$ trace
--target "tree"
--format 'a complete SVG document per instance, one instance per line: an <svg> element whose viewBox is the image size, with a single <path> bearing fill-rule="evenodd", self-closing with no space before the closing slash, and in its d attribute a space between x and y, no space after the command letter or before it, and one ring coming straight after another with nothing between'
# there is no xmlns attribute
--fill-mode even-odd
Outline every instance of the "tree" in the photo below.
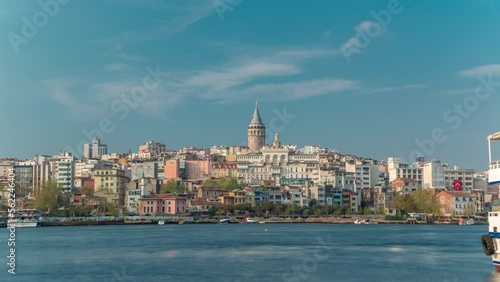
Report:
<svg viewBox="0 0 500 282"><path fill-rule="evenodd" d="M34 202L35 209L42 210L42 211L50 213L58 209L58 199L62 194L63 189L58 186L56 182L48 182L43 185L41 190L38 194L35 199L35 204Z"/></svg>
<svg viewBox="0 0 500 282"><path fill-rule="evenodd" d="M396 211L400 214L404 211L406 206L404 197L402 194L398 194L392 198L391 203L392 208L396 209Z"/></svg>
<svg viewBox="0 0 500 282"><path fill-rule="evenodd" d="M342 213L342 209L339 203L334 203L332 209L333 207L333 213L337 216L341 214Z"/></svg>
<svg viewBox="0 0 500 282"><path fill-rule="evenodd" d="M413 197L415 206L415 210L420 213L433 214L439 214L440 212L440 206L438 201L436 197L425 190L421 188L418 189L410 195Z"/></svg>
<svg viewBox="0 0 500 282"><path fill-rule="evenodd" d="M218 209L218 207L214 205L212 205L208 210L208 211L210 214L215 215L217 213Z"/></svg>
<svg viewBox="0 0 500 282"><path fill-rule="evenodd" d="M225 190L232 191L232 190L244 188L244 184L238 184L238 182L237 178L233 177L221 177L223 178L215 179L204 179L201 185L203 187L218 187Z"/></svg>
<svg viewBox="0 0 500 282"><path fill-rule="evenodd" d="M474 210L472 206L473 205L467 205L467 207L463 209L463 215L467 216L471 216L474 215Z"/></svg>
<svg viewBox="0 0 500 282"><path fill-rule="evenodd" d="M86 196L89 197L87 196L92 196L94 191L92 191L94 190L88 187L85 187L81 189L81 193Z"/></svg>
<svg viewBox="0 0 500 282"><path fill-rule="evenodd" d="M386 212L385 208L380 207L380 208L377 209L376 213L381 215L385 215L386 213Z"/></svg>
<svg viewBox="0 0 500 282"><path fill-rule="evenodd" d="M369 215L373 213L372 212L371 208L367 207L366 206L363 210L363 214L365 215Z"/></svg>
<svg viewBox="0 0 500 282"><path fill-rule="evenodd" d="M184 194L188 191L187 190L186 186L182 183L178 184L175 180L171 179L165 184L161 185L160 190L160 192L178 194Z"/></svg>

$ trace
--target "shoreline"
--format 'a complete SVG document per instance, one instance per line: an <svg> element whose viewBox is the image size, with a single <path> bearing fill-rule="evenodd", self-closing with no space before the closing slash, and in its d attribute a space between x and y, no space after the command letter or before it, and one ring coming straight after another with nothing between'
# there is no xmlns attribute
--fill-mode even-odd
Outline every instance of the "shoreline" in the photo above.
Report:
<svg viewBox="0 0 500 282"><path fill-rule="evenodd" d="M246 223L233 217L234 218L230 218L230 224L291 224L289 223L298 224L355 224L353 218L322 217L318 218L252 218L258 222L254 223ZM79 226L91 226L114 225L158 225L158 220L154 219L148 220L124 220L119 220L74 221L58 221L42 222L41 227ZM178 220L165 220L165 225L178 224L219 224L219 218L200 218L192 221ZM366 225L389 224L393 225L406 224L411 224L401 220L370 219L370 222L358 224L361 225ZM448 222L434 222L430 223L426 222L421 222L411 223L414 225L459 225L458 220L454 221ZM473 225L487 225L487 222L478 221Z"/></svg>

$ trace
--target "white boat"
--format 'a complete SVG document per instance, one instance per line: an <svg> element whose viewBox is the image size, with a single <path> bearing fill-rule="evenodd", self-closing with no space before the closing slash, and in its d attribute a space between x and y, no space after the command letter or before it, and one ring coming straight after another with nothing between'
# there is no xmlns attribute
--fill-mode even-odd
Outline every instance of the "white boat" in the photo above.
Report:
<svg viewBox="0 0 500 282"><path fill-rule="evenodd" d="M16 227L14 228L34 227L41 226L42 221L41 219L42 211L33 209L22 209L17 211L11 215L10 219L7 220L7 228L11 228Z"/></svg>
<svg viewBox="0 0 500 282"><path fill-rule="evenodd" d="M251 219L246 219L246 223L251 224L259 223L259 221Z"/></svg>
<svg viewBox="0 0 500 282"><path fill-rule="evenodd" d="M162 220L160 220L159 222L158 220L158 225L163 225L166 223Z"/></svg>
<svg viewBox="0 0 500 282"><path fill-rule="evenodd" d="M230 223L230 219L221 219L219 222L219 224L229 224Z"/></svg>
<svg viewBox="0 0 500 282"><path fill-rule="evenodd" d="M470 219L466 221L466 225L474 225L475 223L473 219Z"/></svg>
<svg viewBox="0 0 500 282"><path fill-rule="evenodd" d="M364 222L361 220L356 219L354 222L354 224L361 224Z"/></svg>
<svg viewBox="0 0 500 282"><path fill-rule="evenodd" d="M497 271L500 272L500 212L493 211L488 213L488 234L481 237L481 240L484 253L488 256L491 256L493 264ZM498 132L488 136L489 161L488 182L489 185L500 184L500 161L493 161L492 158L491 145L491 141L500 141L500 132Z"/></svg>

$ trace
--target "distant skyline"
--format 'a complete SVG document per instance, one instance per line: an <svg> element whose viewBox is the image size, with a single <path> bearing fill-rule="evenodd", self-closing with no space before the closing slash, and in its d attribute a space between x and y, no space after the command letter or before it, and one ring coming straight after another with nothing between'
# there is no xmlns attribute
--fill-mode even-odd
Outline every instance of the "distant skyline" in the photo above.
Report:
<svg viewBox="0 0 500 282"><path fill-rule="evenodd" d="M0 89L2 105L0 120L3 131L0 140L0 157L32 158L36 154L57 154L60 149L69 148L81 152L83 143L90 142L97 129L103 133L102 142L109 146L109 152L121 153L138 150L138 146L149 140L159 141L174 149L184 146L207 147L215 145L246 145L246 131L257 99L261 116L268 130L267 143L271 143L273 134L277 131L283 144L320 145L345 153L387 161L387 157L401 157L410 163L419 152L426 158L481 171L487 169L488 155L486 136L500 130L494 106L500 104L500 61L498 57L500 14L500 2L487 0L443 2L425 1L272 1L200 1L122 0L69 1L55 0L43 8L37 1L1 1L0 6ZM494 145L495 158L500 160L500 145Z"/></svg>

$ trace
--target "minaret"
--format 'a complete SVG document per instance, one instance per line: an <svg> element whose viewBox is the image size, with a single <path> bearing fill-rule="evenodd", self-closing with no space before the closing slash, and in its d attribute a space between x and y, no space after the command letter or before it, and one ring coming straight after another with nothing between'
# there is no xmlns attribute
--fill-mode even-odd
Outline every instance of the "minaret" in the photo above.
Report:
<svg viewBox="0 0 500 282"><path fill-rule="evenodd" d="M266 131L265 133L266 128L261 119L258 109L258 103L256 102L255 110L251 122L248 127L248 146L251 151L255 152L259 152L261 148L265 145Z"/></svg>
<svg viewBox="0 0 500 282"><path fill-rule="evenodd" d="M274 149L278 149L281 148L281 143L279 139L279 134L277 133L275 133L273 145Z"/></svg>
<svg viewBox="0 0 500 282"><path fill-rule="evenodd" d="M143 171L142 177L140 183L140 188L141 198L145 196L146 196L146 192L147 190L146 188L147 184L146 179L144 175L144 173Z"/></svg>

